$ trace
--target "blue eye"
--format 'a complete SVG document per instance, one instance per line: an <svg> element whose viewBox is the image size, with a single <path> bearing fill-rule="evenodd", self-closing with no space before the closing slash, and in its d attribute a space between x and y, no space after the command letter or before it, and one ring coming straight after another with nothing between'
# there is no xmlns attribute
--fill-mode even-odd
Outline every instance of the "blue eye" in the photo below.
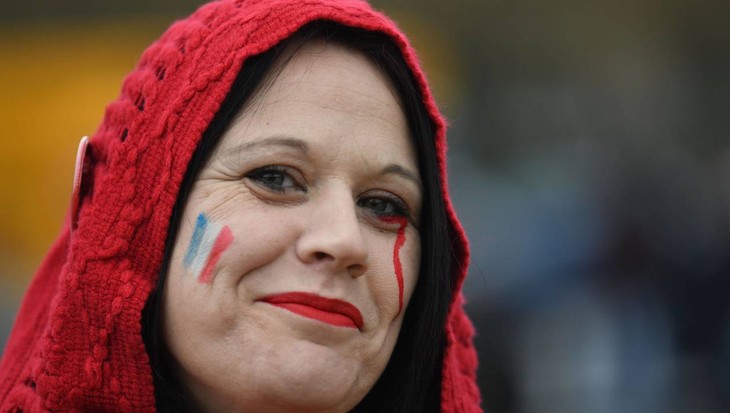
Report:
<svg viewBox="0 0 730 413"><path fill-rule="evenodd" d="M292 190L301 190L306 192L306 189L297 183L295 179L287 172L287 168L279 166L268 166L259 168L251 172L245 177L268 189L275 192L284 192Z"/></svg>
<svg viewBox="0 0 730 413"><path fill-rule="evenodd" d="M358 201L359 206L368 209L378 217L392 217L397 216L404 217L408 217L408 210L404 203L398 199L387 197L366 197L368 198L363 198Z"/></svg>

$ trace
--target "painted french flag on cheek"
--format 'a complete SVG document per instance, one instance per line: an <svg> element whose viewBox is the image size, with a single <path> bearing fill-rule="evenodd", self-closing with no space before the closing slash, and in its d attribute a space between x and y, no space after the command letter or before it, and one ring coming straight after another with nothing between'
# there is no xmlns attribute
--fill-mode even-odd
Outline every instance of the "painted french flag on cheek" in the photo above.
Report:
<svg viewBox="0 0 730 413"><path fill-rule="evenodd" d="M187 251L184 258L183 263L185 268L197 276L199 281L203 283L210 283L214 268L223 252L230 246L233 240L233 236L229 227L212 221L207 218L202 212L197 218L195 228Z"/></svg>

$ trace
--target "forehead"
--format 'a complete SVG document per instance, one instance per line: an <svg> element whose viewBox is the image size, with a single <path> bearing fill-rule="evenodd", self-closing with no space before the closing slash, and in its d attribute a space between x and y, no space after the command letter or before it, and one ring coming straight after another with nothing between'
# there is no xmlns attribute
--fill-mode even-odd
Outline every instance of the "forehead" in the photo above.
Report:
<svg viewBox="0 0 730 413"><path fill-rule="evenodd" d="M298 46L289 48L273 67L263 85L234 121L220 144L223 148L273 137L295 138L305 141L310 148L328 151L337 151L339 156L363 155L363 160L389 162L396 162L417 171L417 163L407 122L391 80L375 63L362 53L346 46L322 41L312 41Z"/></svg>

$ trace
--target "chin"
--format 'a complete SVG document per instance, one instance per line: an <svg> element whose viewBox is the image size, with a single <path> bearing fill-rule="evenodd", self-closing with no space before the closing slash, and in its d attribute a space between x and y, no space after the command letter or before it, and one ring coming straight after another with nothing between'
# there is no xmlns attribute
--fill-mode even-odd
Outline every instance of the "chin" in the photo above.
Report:
<svg viewBox="0 0 730 413"><path fill-rule="evenodd" d="M350 411L365 395L376 379L366 380L371 376L371 372L362 371L367 368L357 361L345 357L335 349L303 340L294 342L278 351L273 360L264 361L268 371L260 373L257 383L258 392L268 394L268 402L280 407L281 411L342 412ZM245 411L262 411L257 409Z"/></svg>
<svg viewBox="0 0 730 413"><path fill-rule="evenodd" d="M373 366L352 357L355 353L350 349L344 350L289 336L273 340L249 341L234 352L242 357L236 357L230 352L224 357L216 357L186 370L189 387L195 397L207 411L236 411L266 413L293 412L325 413L349 412L363 399L375 382L379 374L373 371ZM225 351L207 353L223 355Z"/></svg>

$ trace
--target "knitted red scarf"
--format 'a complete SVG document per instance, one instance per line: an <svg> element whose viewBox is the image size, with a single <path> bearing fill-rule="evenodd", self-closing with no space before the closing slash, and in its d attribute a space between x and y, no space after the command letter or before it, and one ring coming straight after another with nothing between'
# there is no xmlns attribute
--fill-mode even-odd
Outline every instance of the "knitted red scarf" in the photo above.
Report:
<svg viewBox="0 0 730 413"><path fill-rule="evenodd" d="M266 51L310 21L328 20L352 27L381 32L394 39L414 75L433 124L444 191L447 195L445 123L437 108L410 44L394 23L363 2L354 0L226 0L205 5L190 17L176 23L144 52L137 68L125 79L121 96L108 106L103 122L93 137L93 185L82 206L75 231L68 222L46 257L27 292L0 364L0 412L79 411L143 412L156 410L152 374L140 332L142 310L160 271L171 214L184 173L201 136L221 104L246 58ZM473 329L463 310L460 292L468 260L468 245L449 198L445 198L456 259L456 291L449 311L442 379L442 412L447 413L478 413L480 397L475 383L476 355L472 343Z"/></svg>

